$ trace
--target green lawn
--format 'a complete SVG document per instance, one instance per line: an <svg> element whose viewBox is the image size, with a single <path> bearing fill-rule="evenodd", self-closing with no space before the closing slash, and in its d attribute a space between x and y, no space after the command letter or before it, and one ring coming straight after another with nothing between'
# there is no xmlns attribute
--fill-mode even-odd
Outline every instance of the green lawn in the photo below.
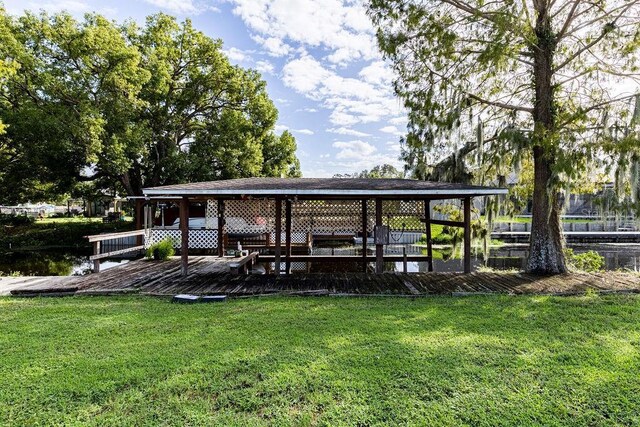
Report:
<svg viewBox="0 0 640 427"><path fill-rule="evenodd" d="M640 417L640 296L588 296L580 297L490 297L406 299L276 298L235 300L223 304L179 305L163 300L139 297L36 299L0 299L0 424L13 425L364 425L639 425Z"/></svg>

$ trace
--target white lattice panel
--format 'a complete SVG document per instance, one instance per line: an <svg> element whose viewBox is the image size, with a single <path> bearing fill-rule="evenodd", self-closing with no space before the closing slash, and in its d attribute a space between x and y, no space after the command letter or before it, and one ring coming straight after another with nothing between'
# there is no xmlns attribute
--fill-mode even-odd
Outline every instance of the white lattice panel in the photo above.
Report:
<svg viewBox="0 0 640 427"><path fill-rule="evenodd" d="M224 217L225 221L224 232L238 234L255 234L271 232L275 231L275 200L231 200L225 202Z"/></svg>
<svg viewBox="0 0 640 427"><path fill-rule="evenodd" d="M189 247L195 249L216 249L218 246L218 234L217 230L209 230L203 229L193 230L189 230ZM174 243L174 248L178 249L181 248L181 231L177 229L151 229L149 233L145 237L145 247L148 247L163 240L168 237L172 239Z"/></svg>
<svg viewBox="0 0 640 427"><path fill-rule="evenodd" d="M310 201L298 201L292 203L292 233L296 232L306 235L306 233L319 234L354 234L362 230L362 202L357 200L355 201L329 201L314 200Z"/></svg>
<svg viewBox="0 0 640 427"><path fill-rule="evenodd" d="M387 201L383 201L383 223L390 226L391 230L418 231L424 231L425 225L421 220L424 216L424 201L420 200L401 201L399 200L391 200Z"/></svg>
<svg viewBox="0 0 640 427"><path fill-rule="evenodd" d="M218 219L218 210L217 201L212 199L208 199L206 204L205 219L205 228L209 230L216 229L217 231Z"/></svg>

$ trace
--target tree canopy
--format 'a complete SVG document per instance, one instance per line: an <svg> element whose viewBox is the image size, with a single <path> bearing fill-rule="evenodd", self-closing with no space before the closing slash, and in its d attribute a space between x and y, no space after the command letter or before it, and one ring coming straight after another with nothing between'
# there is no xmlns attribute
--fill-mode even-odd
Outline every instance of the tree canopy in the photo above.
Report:
<svg viewBox="0 0 640 427"><path fill-rule="evenodd" d="M337 174L333 176L336 178L403 178L404 174L392 165L389 164L375 165L371 170L365 170L351 174Z"/></svg>
<svg viewBox="0 0 640 427"><path fill-rule="evenodd" d="M120 25L96 14L88 14L82 22L66 14L26 14L18 18L9 17L0 9L0 33L3 62L0 66L1 101L0 120L7 126L0 138L1 185L14 191L3 192L2 202L46 199L69 192L88 182L97 188L118 188L130 195L139 195L143 187L207 179L265 175L300 176L295 140L288 132L277 136L273 130L277 117L277 110L268 96L265 83L256 71L231 65L222 51L222 43L194 29L190 21L179 22L164 14L150 16L142 27L130 22Z"/></svg>
<svg viewBox="0 0 640 427"><path fill-rule="evenodd" d="M430 177L452 180L470 180L486 183L499 183L525 161L533 163L533 220L528 271L554 273L566 271L560 222L561 204L560 190L569 187L592 168L615 169L621 182L632 183L625 188L627 196L637 192L640 162L637 121L632 121L633 103L639 90L640 2L627 0L571 1L535 0L488 2L478 0L371 0L369 11L378 29L378 39L381 50L392 62L397 75L395 90L409 111L408 133L403 142L403 157L415 176L423 179L433 172L428 166L437 160L433 153L445 153L450 156L448 165Z"/></svg>

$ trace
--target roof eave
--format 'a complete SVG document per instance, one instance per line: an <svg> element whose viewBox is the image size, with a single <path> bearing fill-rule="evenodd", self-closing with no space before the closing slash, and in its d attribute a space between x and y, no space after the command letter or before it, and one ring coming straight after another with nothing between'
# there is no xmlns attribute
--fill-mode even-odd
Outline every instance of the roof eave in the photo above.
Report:
<svg viewBox="0 0 640 427"><path fill-rule="evenodd" d="M365 196L369 197L382 196L386 197L395 196L407 196L426 197L433 196L470 197L490 195L502 195L508 193L508 189L499 188L457 189L410 190L328 190L324 189L310 190L280 189L270 190L266 189L260 190L255 189L251 190L236 190L226 189L222 190L204 189L189 189L175 190L147 188L142 191L147 196L233 196L244 195L267 196L347 196L351 197L358 196Z"/></svg>

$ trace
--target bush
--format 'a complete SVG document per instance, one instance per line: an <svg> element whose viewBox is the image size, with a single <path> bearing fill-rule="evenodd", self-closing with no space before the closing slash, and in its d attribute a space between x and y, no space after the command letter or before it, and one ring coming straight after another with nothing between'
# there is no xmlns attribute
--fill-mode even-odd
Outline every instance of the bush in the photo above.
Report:
<svg viewBox="0 0 640 427"><path fill-rule="evenodd" d="M435 244L451 244L454 240L452 235L446 233L442 233L440 234L432 237L432 243Z"/></svg>
<svg viewBox="0 0 640 427"><path fill-rule="evenodd" d="M603 256L592 250L579 254L574 254L573 249L566 249L565 254L568 262L574 269L587 272L591 272L602 271L604 266L605 260Z"/></svg>
<svg viewBox="0 0 640 427"><path fill-rule="evenodd" d="M153 259L166 260L175 254L175 251L173 247L173 240L170 238L166 238L161 241L150 246L146 251L146 258Z"/></svg>
<svg viewBox="0 0 640 427"><path fill-rule="evenodd" d="M20 226L27 225L34 223L35 219L31 217L24 215L0 214L0 225Z"/></svg>

